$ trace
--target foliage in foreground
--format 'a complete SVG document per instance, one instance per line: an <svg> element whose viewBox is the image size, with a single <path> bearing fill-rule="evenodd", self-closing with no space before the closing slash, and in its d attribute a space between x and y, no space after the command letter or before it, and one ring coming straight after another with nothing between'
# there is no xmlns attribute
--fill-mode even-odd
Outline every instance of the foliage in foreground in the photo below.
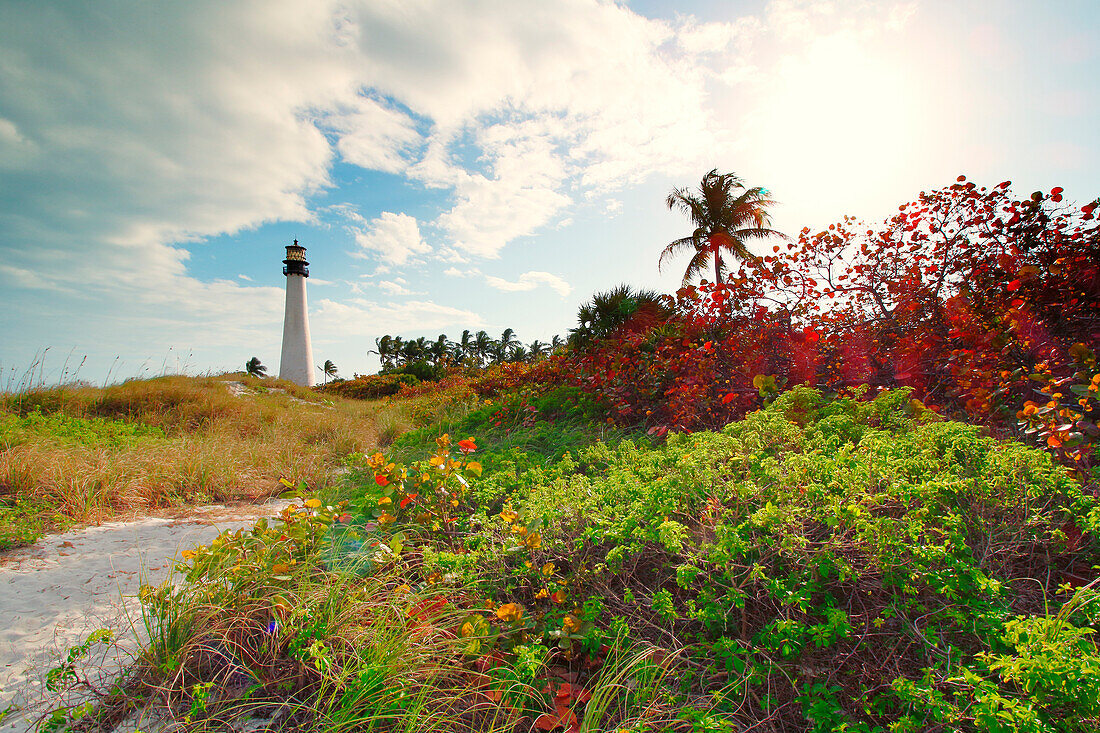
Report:
<svg viewBox="0 0 1100 733"><path fill-rule="evenodd" d="M549 463L489 472L475 457L476 441L440 439L430 460L399 464L379 454L369 458L356 506L325 506L313 499L275 524L224 537L191 555L185 583L144 592L155 640L132 690L167 700L179 714L212 726L247 709L278 718L286 729L362 729L702 731L706 730L911 731L1085 731L1100 723L1100 655L1093 637L1100 600L1086 583L1097 561L1098 502L1040 451L984 437L974 427L939 420L901 389L871 400L826 398L800 387L720 432L671 435L663 447L596 443Z"/></svg>

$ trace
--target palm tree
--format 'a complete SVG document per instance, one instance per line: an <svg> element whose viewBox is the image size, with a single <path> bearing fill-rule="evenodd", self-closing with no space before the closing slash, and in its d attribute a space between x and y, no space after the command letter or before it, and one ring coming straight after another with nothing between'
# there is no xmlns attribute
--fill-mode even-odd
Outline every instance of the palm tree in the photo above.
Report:
<svg viewBox="0 0 1100 733"><path fill-rule="evenodd" d="M511 328L506 328L503 332L499 344L499 348L502 358L507 356L515 346L520 345L520 341L515 337L515 331Z"/></svg>
<svg viewBox="0 0 1100 733"><path fill-rule="evenodd" d="M431 356L434 364L438 365L442 362L444 358L449 352L447 335L441 333L436 340L428 348L428 352Z"/></svg>
<svg viewBox="0 0 1100 733"><path fill-rule="evenodd" d="M245 369L247 375L262 379L266 377L266 367L262 364L258 358L254 356L246 362Z"/></svg>
<svg viewBox="0 0 1100 733"><path fill-rule="evenodd" d="M759 187L745 188L743 181L732 173L720 174L714 169L703 176L697 193L684 189L673 189L665 201L670 210L678 209L690 218L697 228L690 236L675 240L666 245L659 258L659 269L666 259L683 251L695 252L685 271L683 282L685 286L712 261L716 283L720 283L726 270L725 257L735 261L751 259L753 255L747 247L747 241L775 236L786 238L783 234L769 228L770 217L766 209L775 203L766 189Z"/></svg>
<svg viewBox="0 0 1100 733"><path fill-rule="evenodd" d="M528 361L530 355L527 349L521 344L513 346L507 356L508 361L516 363L522 363Z"/></svg>
<svg viewBox="0 0 1100 733"><path fill-rule="evenodd" d="M595 293L590 302L581 305L577 313L578 326L569 331L569 344L575 348L583 348L593 341L610 337L619 328L629 323L637 330L644 330L667 320L672 313L656 291L648 290L635 290L628 285L622 284L608 291Z"/></svg>
<svg viewBox="0 0 1100 733"><path fill-rule="evenodd" d="M489 355L494 343L486 331L481 330L474 336L473 349L474 353L478 360L479 365L483 365L486 357Z"/></svg>
<svg viewBox="0 0 1100 733"><path fill-rule="evenodd" d="M325 377L324 384L327 384L327 378L336 378L338 369L335 364L330 360L326 360L323 366L321 369Z"/></svg>
<svg viewBox="0 0 1100 733"><path fill-rule="evenodd" d="M552 338L550 345L551 353L557 352L558 350L566 345L566 341L559 335L555 334Z"/></svg>
<svg viewBox="0 0 1100 733"><path fill-rule="evenodd" d="M402 356L404 364L409 364L423 360L428 352L429 347L429 343L425 337L419 337L419 338L405 342L402 348Z"/></svg>
<svg viewBox="0 0 1100 733"><path fill-rule="evenodd" d="M536 361L546 356L549 350L548 345L536 339L529 344L528 349L531 361Z"/></svg>
<svg viewBox="0 0 1100 733"><path fill-rule="evenodd" d="M455 352L459 362L472 355L473 343L473 335L468 328L463 331L459 341L456 345Z"/></svg>
<svg viewBox="0 0 1100 733"><path fill-rule="evenodd" d="M385 369L393 355L393 340L389 334L375 339L376 349L368 351L368 354L373 353L379 356L381 366Z"/></svg>
<svg viewBox="0 0 1100 733"><path fill-rule="evenodd" d="M386 366L396 366L404 359L405 342L401 336L394 336L390 343L389 356Z"/></svg>

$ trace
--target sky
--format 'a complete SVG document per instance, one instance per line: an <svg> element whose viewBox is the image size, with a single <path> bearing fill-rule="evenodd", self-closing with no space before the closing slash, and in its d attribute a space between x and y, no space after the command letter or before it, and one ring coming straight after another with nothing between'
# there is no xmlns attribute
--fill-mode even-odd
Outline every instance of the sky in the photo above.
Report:
<svg viewBox="0 0 1100 733"><path fill-rule="evenodd" d="M78 377L97 383L181 371L194 374L238 370L253 355L277 373L284 301L283 248L296 238L307 248L309 314L315 359L334 361L343 376L377 371L374 340L384 334L412 337L512 328L524 343L569 331L581 302L620 283L673 291L687 261L656 267L660 250L692 227L663 203L672 187L696 186L709 169L732 172L774 194L773 227L792 235L852 215L875 223L924 190L951 184L960 173L985 186L1011 179L1018 194L1060 186L1081 204L1100 195L1099 3L961 0L707 0L608 2L593 0L279 0L190 2L3 0L0 14L0 390L19 387L32 367L46 384Z"/></svg>

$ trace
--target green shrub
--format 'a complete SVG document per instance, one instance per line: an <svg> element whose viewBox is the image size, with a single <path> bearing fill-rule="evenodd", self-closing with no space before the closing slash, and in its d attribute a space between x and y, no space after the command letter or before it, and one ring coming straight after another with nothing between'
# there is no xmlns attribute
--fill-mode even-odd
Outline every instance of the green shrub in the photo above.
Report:
<svg viewBox="0 0 1100 733"><path fill-rule="evenodd" d="M400 369L389 373L410 375L414 377L420 382L424 382L437 381L446 375L447 371L446 367L441 364L435 365L423 360L420 360L403 365Z"/></svg>
<svg viewBox="0 0 1100 733"><path fill-rule="evenodd" d="M454 679L475 680L502 730L515 730L521 719L544 730L585 726L640 731L745 729L766 721L776 731L1085 731L1097 727L1100 663L1093 629L1099 620L1091 588L1060 604L1056 593L1100 561L1098 502L1041 451L985 437L973 426L939 420L899 389L870 399L834 399L800 386L721 431L670 435L663 446L629 439L593 440L595 427L564 394L506 398L448 423L481 431L472 443L439 436L429 461L406 459L432 437L428 429L402 439L394 456L373 455L358 467L354 500L326 539L336 554L297 558L299 571L264 582L271 586L333 571L341 552L372 562L363 575L392 603L406 593L421 600L406 610L401 630L419 628L422 614L450 618ZM258 589L250 560L239 552L183 590L220 608L270 608L273 591ZM314 676L341 666L337 648L363 650L317 620L317 612L288 616L290 659ZM615 674L628 650L647 650L630 665L629 679ZM271 548L293 536L281 527L262 536ZM249 547L255 540L243 535L225 541ZM486 450L494 437L513 443Z"/></svg>

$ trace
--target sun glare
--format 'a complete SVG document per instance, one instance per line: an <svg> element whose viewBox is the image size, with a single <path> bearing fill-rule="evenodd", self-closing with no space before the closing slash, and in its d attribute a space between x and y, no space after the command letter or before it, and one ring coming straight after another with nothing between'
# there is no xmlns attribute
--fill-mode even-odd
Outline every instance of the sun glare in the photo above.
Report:
<svg viewBox="0 0 1100 733"><path fill-rule="evenodd" d="M921 95L908 70L883 62L883 54L871 54L853 37L835 37L811 43L804 51L783 62L775 73L773 86L766 91L750 139L765 146L760 152L772 189L783 191L784 200L813 202L807 210L811 216L833 219L849 211L853 201L875 204L897 198L889 184L911 172L924 146L917 141L929 103Z"/></svg>

